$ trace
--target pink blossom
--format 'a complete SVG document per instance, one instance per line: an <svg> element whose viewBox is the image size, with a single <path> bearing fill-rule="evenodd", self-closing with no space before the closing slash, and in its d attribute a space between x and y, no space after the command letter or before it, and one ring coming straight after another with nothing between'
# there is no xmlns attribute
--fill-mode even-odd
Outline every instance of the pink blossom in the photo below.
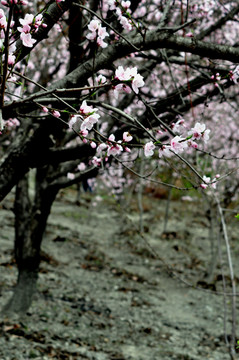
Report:
<svg viewBox="0 0 239 360"><path fill-rule="evenodd" d="M123 6L126 10L130 8L131 4L131 2L129 1L123 1L121 2L122 8Z"/></svg>
<svg viewBox="0 0 239 360"><path fill-rule="evenodd" d="M70 172L67 173L67 178L70 180L74 180L75 178L75 174L74 174Z"/></svg>
<svg viewBox="0 0 239 360"><path fill-rule="evenodd" d="M108 139L109 139L109 141L110 146L108 146L107 154L108 156L113 155L113 156L118 155L123 151L123 147L120 145L120 141L116 142L118 143L112 144L110 142L111 141L115 142L115 138L114 134L111 134Z"/></svg>
<svg viewBox="0 0 239 360"><path fill-rule="evenodd" d="M85 163L81 162L77 167L77 168L79 171L83 171L87 168L86 167Z"/></svg>
<svg viewBox="0 0 239 360"><path fill-rule="evenodd" d="M20 24L24 26L25 25L30 25L32 24L34 19L34 15L32 14L27 13L24 18L25 19L20 18L22 19L19 19Z"/></svg>
<svg viewBox="0 0 239 360"><path fill-rule="evenodd" d="M7 28L7 24L6 17L2 9L0 9L0 28L5 29Z"/></svg>
<svg viewBox="0 0 239 360"><path fill-rule="evenodd" d="M61 116L60 112L56 110L53 110L52 115L58 118Z"/></svg>
<svg viewBox="0 0 239 360"><path fill-rule="evenodd" d="M113 134L111 134L108 139L110 141L115 141L115 135Z"/></svg>
<svg viewBox="0 0 239 360"><path fill-rule="evenodd" d="M191 147L197 149L198 148L198 144L190 139L186 142L188 143L188 147Z"/></svg>
<svg viewBox="0 0 239 360"><path fill-rule="evenodd" d="M184 139L180 136L175 136L171 141L171 150L172 150L176 153L182 152L187 146L187 142L183 140L186 140Z"/></svg>
<svg viewBox="0 0 239 360"><path fill-rule="evenodd" d="M138 88L142 87L144 84L143 78L140 74L136 74L133 79L132 83L132 87L136 94L140 93L139 92Z"/></svg>
<svg viewBox="0 0 239 360"><path fill-rule="evenodd" d="M99 28L101 25L100 21L95 19L96 20L91 20L91 21L88 26L88 29L93 32L96 32Z"/></svg>
<svg viewBox="0 0 239 360"><path fill-rule="evenodd" d="M14 64L16 60L16 56L12 54L9 54L8 59L8 65L14 65Z"/></svg>
<svg viewBox="0 0 239 360"><path fill-rule="evenodd" d="M101 74L99 74L96 78L97 83L99 84L103 84L107 82L107 81L106 77Z"/></svg>
<svg viewBox="0 0 239 360"><path fill-rule="evenodd" d="M48 113L48 111L49 111L47 107L43 106L42 109L43 112Z"/></svg>
<svg viewBox="0 0 239 360"><path fill-rule="evenodd" d="M109 36L109 34L107 32L105 27L102 27L100 22L97 18L97 20L92 20L88 26L88 28L91 32L86 35L86 38L89 40L95 40L97 37L97 43L100 47L105 48L109 45L105 42L104 41L105 37Z"/></svg>
<svg viewBox="0 0 239 360"><path fill-rule="evenodd" d="M203 135L206 129L206 125L205 124L201 124L197 122L193 128L192 127L188 134L190 137L192 134L192 139L195 140L199 140ZM210 130L208 131L207 131L205 136L206 140L204 141L207 141Z"/></svg>
<svg viewBox="0 0 239 360"><path fill-rule="evenodd" d="M114 0L108 0L108 5L110 10L115 10L116 8L116 1Z"/></svg>
<svg viewBox="0 0 239 360"><path fill-rule="evenodd" d="M209 137L210 129L207 129L203 132L202 137L205 143L209 140Z"/></svg>
<svg viewBox="0 0 239 360"><path fill-rule="evenodd" d="M102 161L102 159L95 156L94 156L92 160L92 164L96 166L100 166Z"/></svg>
<svg viewBox="0 0 239 360"><path fill-rule="evenodd" d="M129 153L131 152L131 149L127 147L124 147L124 150Z"/></svg>
<svg viewBox="0 0 239 360"><path fill-rule="evenodd" d="M126 142L130 142L133 138L130 134L129 132L124 132L123 135L123 141Z"/></svg>
<svg viewBox="0 0 239 360"><path fill-rule="evenodd" d="M77 116L71 116L70 120L68 124L70 129L72 129L74 125L77 121Z"/></svg>
<svg viewBox="0 0 239 360"><path fill-rule="evenodd" d="M172 156L171 147L168 145L164 145L160 147L159 150L159 158L162 158L162 156L170 157Z"/></svg>
<svg viewBox="0 0 239 360"><path fill-rule="evenodd" d="M119 17L120 23L125 30L130 31L132 30L132 26L128 19L124 16L121 16Z"/></svg>
<svg viewBox="0 0 239 360"><path fill-rule="evenodd" d="M22 41L24 46L29 47L33 47L33 45L36 41L36 40L32 38L30 33L25 34L23 31L20 36L20 37Z"/></svg>
<svg viewBox="0 0 239 360"><path fill-rule="evenodd" d="M154 153L155 146L151 140L150 142L146 143L144 147L144 153L146 157L149 157L153 155Z"/></svg>
<svg viewBox="0 0 239 360"><path fill-rule="evenodd" d="M91 115L86 118L81 125L81 130L91 130L93 127L96 122L97 124L97 122L100 117L100 115L95 113Z"/></svg>
<svg viewBox="0 0 239 360"><path fill-rule="evenodd" d="M108 145L104 143L101 143L97 148L97 153L101 154L103 150L108 149Z"/></svg>
<svg viewBox="0 0 239 360"><path fill-rule="evenodd" d="M123 91L129 94L130 92L131 94L131 89L128 85L124 84L117 84L114 88L114 95L117 100L118 98L118 94L122 91Z"/></svg>
<svg viewBox="0 0 239 360"><path fill-rule="evenodd" d="M120 154L123 150L122 146L117 143L118 144L115 144L108 148L107 154L108 156L112 155L115 156Z"/></svg>
<svg viewBox="0 0 239 360"><path fill-rule="evenodd" d="M83 135L81 136L86 137L88 134L88 130L84 130L84 129L80 131L80 135Z"/></svg>
<svg viewBox="0 0 239 360"><path fill-rule="evenodd" d="M95 146L97 146L95 142L91 141L90 144L90 145L93 149L97 147Z"/></svg>
<svg viewBox="0 0 239 360"><path fill-rule="evenodd" d="M96 108L91 107L93 106L88 106L86 101L85 99L82 103L82 104L80 108L80 112L83 114L88 115L92 113L93 112L95 112L99 110Z"/></svg>
<svg viewBox="0 0 239 360"><path fill-rule="evenodd" d="M126 81L131 79L131 77L132 77L130 72L130 68L128 68L125 70L122 66L118 66L118 67L115 72L115 79L122 80Z"/></svg>
<svg viewBox="0 0 239 360"><path fill-rule="evenodd" d="M177 133L181 131L181 127L185 127L185 121L181 116L178 121L176 123L172 123L171 126L171 127L175 133Z"/></svg>
<svg viewBox="0 0 239 360"><path fill-rule="evenodd" d="M105 42L104 43L103 39L100 37L97 38L97 43L100 47L105 48L109 45Z"/></svg>
<svg viewBox="0 0 239 360"><path fill-rule="evenodd" d="M26 33L24 34L30 33L31 29L31 27L27 24L25 25L22 26L24 27L18 27L17 30L22 33Z"/></svg>

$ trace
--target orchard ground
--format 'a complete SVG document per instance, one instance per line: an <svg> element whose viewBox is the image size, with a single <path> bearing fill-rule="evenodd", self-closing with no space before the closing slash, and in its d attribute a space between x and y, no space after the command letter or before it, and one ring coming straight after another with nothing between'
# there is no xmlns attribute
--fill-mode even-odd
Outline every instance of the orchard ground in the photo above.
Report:
<svg viewBox="0 0 239 360"><path fill-rule="evenodd" d="M210 242L208 236L208 221L205 216L202 201L196 197L192 203L173 198L170 204L167 231L163 233L166 199L156 198L149 194L143 196L144 216L144 236L139 235L139 213L135 194L129 203L122 201L122 207L109 195L99 196L95 202L95 195L83 194L79 204L76 204L76 190L70 189L62 191L53 206L42 248L42 259L37 292L29 312L24 316L14 316L9 318L2 314L0 325L0 360L49 359L129 360L190 360L200 360L204 359L219 360L230 359L224 340L224 296L215 295L215 290L222 291L221 267L217 266L211 286L206 286L204 279L210 260ZM11 193L1 206L0 213L1 220L0 257L0 303L1 309L10 297L17 277L17 270L13 260L14 218L10 208L14 205ZM236 259L239 250L238 233L239 223L231 212L231 220L228 228L230 238L236 279L238 275L239 265ZM230 292L230 285L226 254L222 246L224 267L227 284L227 291ZM227 297L227 334L231 333L231 322L230 297ZM187 286L180 278L205 289L200 290ZM170 276L171 269L177 276ZM169 265L170 271L162 260Z"/></svg>

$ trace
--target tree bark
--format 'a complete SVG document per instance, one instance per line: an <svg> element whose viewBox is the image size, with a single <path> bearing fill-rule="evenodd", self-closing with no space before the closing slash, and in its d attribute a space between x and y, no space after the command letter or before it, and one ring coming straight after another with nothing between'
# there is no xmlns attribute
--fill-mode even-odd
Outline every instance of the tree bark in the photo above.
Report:
<svg viewBox="0 0 239 360"><path fill-rule="evenodd" d="M17 284L11 299L6 305L4 309L4 314L17 313L21 314L26 313L30 306L31 305L33 296L36 290L36 287L40 262L40 250L44 232L46 227L48 217L50 213L51 207L54 201L58 191L57 187L52 188L43 180L47 170L45 169L38 169L35 198L33 204L30 199L28 191L29 189L28 179L26 175L18 184L16 189L15 206L15 257L18 269L18 275Z"/></svg>

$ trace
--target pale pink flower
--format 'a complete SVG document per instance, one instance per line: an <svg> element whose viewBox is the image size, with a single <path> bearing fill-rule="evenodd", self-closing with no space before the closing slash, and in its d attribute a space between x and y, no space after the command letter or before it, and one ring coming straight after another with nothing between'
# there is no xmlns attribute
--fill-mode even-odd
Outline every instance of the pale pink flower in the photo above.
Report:
<svg viewBox="0 0 239 360"><path fill-rule="evenodd" d="M209 137L210 129L207 129L203 132L202 137L205 143L209 140Z"/></svg>
<svg viewBox="0 0 239 360"><path fill-rule="evenodd" d="M96 122L97 124L97 122L100 117L100 115L95 113L91 115L86 118L81 125L81 130L91 130L93 127Z"/></svg>
<svg viewBox="0 0 239 360"><path fill-rule="evenodd" d="M107 82L107 81L106 77L101 74L99 74L96 78L97 83L99 84L103 84Z"/></svg>
<svg viewBox="0 0 239 360"><path fill-rule="evenodd" d="M34 19L34 15L32 14L27 13L24 18L25 19L20 18L22 19L19 19L20 24L24 26L24 25L28 25L32 24Z"/></svg>
<svg viewBox="0 0 239 360"><path fill-rule="evenodd" d="M80 171L84 171L86 169L86 165L82 162L77 166L77 169Z"/></svg>
<svg viewBox="0 0 239 360"><path fill-rule="evenodd" d="M108 156L112 155L115 156L120 154L123 150L122 146L118 144L116 144L112 145L112 146L108 148L107 154Z"/></svg>
<svg viewBox="0 0 239 360"><path fill-rule="evenodd" d="M88 29L93 32L96 32L99 28L101 25L100 21L95 19L96 20L91 20L91 21L88 26Z"/></svg>
<svg viewBox="0 0 239 360"><path fill-rule="evenodd" d="M151 140L150 142L146 143L144 147L144 153L146 157L149 157L153 155L154 153L155 146Z"/></svg>
<svg viewBox="0 0 239 360"><path fill-rule="evenodd" d="M171 126L171 127L175 133L177 133L181 132L182 129L180 128L185 127L185 121L184 119L180 117L178 121L176 123L172 123Z"/></svg>
<svg viewBox="0 0 239 360"><path fill-rule="evenodd" d="M22 41L24 46L29 47L33 47L33 44L36 43L36 40L32 38L30 33L25 34L23 31L20 36L20 37Z"/></svg>
<svg viewBox="0 0 239 360"><path fill-rule="evenodd" d="M95 142L91 141L90 144L90 145L93 149L97 147L95 146L97 146Z"/></svg>
<svg viewBox="0 0 239 360"><path fill-rule="evenodd" d="M101 143L97 148L97 153L101 154L103 150L108 149L108 145L104 143Z"/></svg>
<svg viewBox="0 0 239 360"><path fill-rule="evenodd" d="M132 77L130 72L130 68L128 68L125 70L122 66L118 66L118 67L115 72L115 79L122 80L126 81L131 79L131 77Z"/></svg>
<svg viewBox="0 0 239 360"><path fill-rule="evenodd" d="M113 134L111 134L108 139L110 141L115 141L115 135Z"/></svg>
<svg viewBox="0 0 239 360"><path fill-rule="evenodd" d="M88 131L85 129L84 129L80 131L80 136L81 134L84 138L85 137L88 135Z"/></svg>
<svg viewBox="0 0 239 360"><path fill-rule="evenodd" d="M8 59L8 65L14 65L14 64L16 60L16 56L12 54L9 54Z"/></svg>
<svg viewBox="0 0 239 360"><path fill-rule="evenodd" d="M187 143L188 143L188 147L191 147L197 149L198 148L198 144L195 142L191 140L188 140Z"/></svg>
<svg viewBox="0 0 239 360"><path fill-rule="evenodd" d="M108 5L110 10L115 10L116 8L116 1L114 0L108 0Z"/></svg>
<svg viewBox="0 0 239 360"><path fill-rule="evenodd" d="M7 24L6 17L2 9L0 9L0 28L5 29L7 28Z"/></svg>
<svg viewBox="0 0 239 360"><path fill-rule="evenodd" d="M103 39L108 36L110 35L108 34L105 27L102 27L101 24L98 30L98 36L102 39Z"/></svg>
<svg viewBox="0 0 239 360"><path fill-rule="evenodd" d="M95 156L94 156L92 160L92 164L96 166L100 166L102 161L102 159Z"/></svg>
<svg viewBox="0 0 239 360"><path fill-rule="evenodd" d="M164 145L160 147L159 150L159 158L162 158L162 156L170 157L172 156L171 147L168 145Z"/></svg>
<svg viewBox="0 0 239 360"><path fill-rule="evenodd" d="M97 43L100 47L105 48L109 45L105 42L104 43L103 39L100 37L97 38Z"/></svg>
<svg viewBox="0 0 239 360"><path fill-rule="evenodd" d="M78 116L74 115L73 117L72 115L68 124L70 129L72 129L74 125L77 121L78 120Z"/></svg>
<svg viewBox="0 0 239 360"><path fill-rule="evenodd" d="M121 16L119 17L120 23L125 30L130 31L132 30L132 25L129 21L125 16Z"/></svg>
<svg viewBox="0 0 239 360"><path fill-rule="evenodd" d="M75 178L75 174L68 172L67 174L67 178L70 180L74 180Z"/></svg>
<svg viewBox="0 0 239 360"><path fill-rule="evenodd" d="M203 132L206 130L206 126L207 125L203 124L197 122L193 128L191 128L191 129L188 133L189 137L190 136L192 135L192 139L195 140L199 140L202 136Z"/></svg>
<svg viewBox="0 0 239 360"><path fill-rule="evenodd" d="M122 8L123 6L126 10L130 8L131 4L131 2L129 1L121 1Z"/></svg>
<svg viewBox="0 0 239 360"><path fill-rule="evenodd" d="M116 85L114 88L114 95L117 100L118 98L118 94L123 91L124 92L129 93L127 94L131 93L131 89L128 85L124 84L121 83L121 84Z"/></svg>
<svg viewBox="0 0 239 360"><path fill-rule="evenodd" d="M96 108L91 107L93 106L88 106L86 101L85 99L82 103L81 108L80 106L80 111L81 113L86 115L91 113L94 112L98 111L98 109Z"/></svg>
<svg viewBox="0 0 239 360"><path fill-rule="evenodd" d="M126 142L130 142L133 138L130 134L129 132L124 132L123 135L123 141Z"/></svg>
<svg viewBox="0 0 239 360"><path fill-rule="evenodd" d="M105 48L109 45L104 41L104 40L106 36L110 36L109 35L106 30L106 28L101 26L101 24L99 20L92 20L88 26L88 28L91 32L86 35L86 38L89 40L95 40L97 37L97 43L100 47Z"/></svg>
<svg viewBox="0 0 239 360"><path fill-rule="evenodd" d="M22 32L26 34L29 33L30 33L31 29L31 27L27 24L25 25L22 26L24 27L17 27L17 30L22 33Z"/></svg>
<svg viewBox="0 0 239 360"><path fill-rule="evenodd" d="M135 92L137 95L139 92L139 90L138 89L144 85L143 77L139 74L136 74L134 78L133 79L132 84L132 88Z"/></svg>
<svg viewBox="0 0 239 360"><path fill-rule="evenodd" d="M60 112L56 110L53 110L52 115L58 118L61 116Z"/></svg>
<svg viewBox="0 0 239 360"><path fill-rule="evenodd" d="M187 146L187 142L182 140L185 140L180 136L176 136L172 139L171 140L171 150L172 150L176 153L182 152Z"/></svg>
<svg viewBox="0 0 239 360"><path fill-rule="evenodd" d="M48 113L48 111L49 111L47 107L43 106L42 109L43 112Z"/></svg>

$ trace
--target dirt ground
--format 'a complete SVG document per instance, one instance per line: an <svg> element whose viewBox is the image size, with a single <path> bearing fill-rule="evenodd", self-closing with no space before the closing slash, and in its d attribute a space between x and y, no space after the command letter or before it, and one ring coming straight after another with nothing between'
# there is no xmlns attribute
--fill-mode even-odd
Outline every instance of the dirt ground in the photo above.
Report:
<svg viewBox="0 0 239 360"><path fill-rule="evenodd" d="M224 296L215 294L215 290L222 291L221 268L217 266L211 287L199 290L194 286L205 287L204 278L210 259L210 242L208 238L208 222L204 214L202 205L198 199L192 202L172 201L170 205L167 232L163 233L166 200L144 196L144 236L139 235L139 213L136 200L122 206L109 196L97 197L87 194L83 196L80 204L75 204L76 192L72 189L61 193L54 205L45 236L42 248L42 260L37 292L32 305L25 317L9 319L3 315L0 321L0 360L40 359L139 360L223 360L230 359L224 339ZM14 220L12 212L8 210L12 204L11 196L2 203L0 210L1 227L0 246L0 308L4 305L11 296L17 275L16 267L12 258L14 235ZM237 259L239 247L238 238L238 223L235 218L228 228L235 267L235 274L237 278L239 267ZM231 299L229 295L225 300L227 310L226 333L231 334ZM231 292L226 254L223 247L224 270L228 284L227 291Z"/></svg>

